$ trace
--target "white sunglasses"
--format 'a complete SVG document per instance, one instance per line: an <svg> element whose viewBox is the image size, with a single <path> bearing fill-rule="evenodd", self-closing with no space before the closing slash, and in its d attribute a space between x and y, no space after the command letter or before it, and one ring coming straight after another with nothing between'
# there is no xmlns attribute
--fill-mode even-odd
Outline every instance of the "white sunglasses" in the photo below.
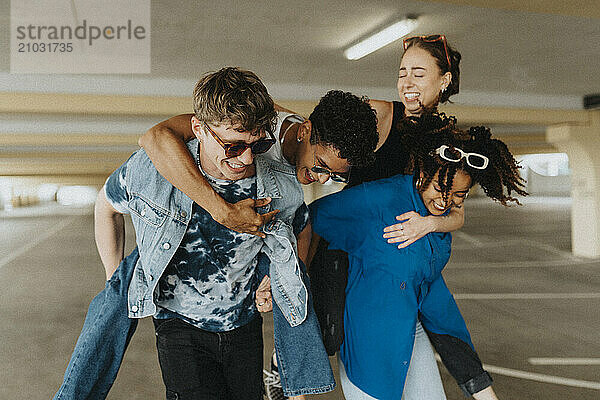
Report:
<svg viewBox="0 0 600 400"><path fill-rule="evenodd" d="M443 159L447 161L454 162L460 162L464 157L466 160L466 164L475 169L479 169L483 170L488 166L489 162L489 158L481 154L477 153L467 153L460 149L461 148L451 147L447 145L443 145L436 149L435 154L439 155Z"/></svg>

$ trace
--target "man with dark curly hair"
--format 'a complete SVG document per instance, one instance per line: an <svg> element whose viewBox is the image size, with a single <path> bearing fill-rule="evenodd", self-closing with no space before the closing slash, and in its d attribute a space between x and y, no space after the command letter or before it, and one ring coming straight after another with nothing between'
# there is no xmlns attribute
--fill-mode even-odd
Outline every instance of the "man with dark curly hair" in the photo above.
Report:
<svg viewBox="0 0 600 400"><path fill-rule="evenodd" d="M279 161L286 161L296 166L298 180L303 184L309 184L315 182L324 183L330 179L341 182L347 182L350 166L366 166L374 160L373 154L378 138L376 124L376 115L365 98L360 98L348 92L332 90L322 97L307 120L302 119L289 113L279 111L279 116L282 121L282 128L281 137L283 158Z"/></svg>

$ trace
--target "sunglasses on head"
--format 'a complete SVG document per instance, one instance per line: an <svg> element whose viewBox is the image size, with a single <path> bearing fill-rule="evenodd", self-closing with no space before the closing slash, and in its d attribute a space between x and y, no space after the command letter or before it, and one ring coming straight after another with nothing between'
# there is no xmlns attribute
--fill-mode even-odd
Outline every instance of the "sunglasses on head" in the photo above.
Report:
<svg viewBox="0 0 600 400"><path fill-rule="evenodd" d="M447 145L443 145L435 150L435 154L439 155L443 159L447 161L454 162L459 162L465 157L467 165L473 168L482 170L486 168L489 162L489 158L481 154L477 153L469 153L465 152L459 148L453 147Z"/></svg>
<svg viewBox="0 0 600 400"><path fill-rule="evenodd" d="M250 147L252 154L261 154L267 152L272 146L275 142L275 138L269 138L261 139L255 142L251 143L238 142L236 143L228 143L223 141L210 127L206 122L202 122L206 128L225 151L225 156L229 158L240 156L242 154Z"/></svg>
<svg viewBox="0 0 600 400"><path fill-rule="evenodd" d="M406 51L410 44L416 41L421 41L431 43L440 41L442 42L445 54L448 63L448 67L450 70L451 64L447 47L447 43L445 35L425 35L423 36L416 36L404 39L403 42L403 47L405 51Z"/></svg>

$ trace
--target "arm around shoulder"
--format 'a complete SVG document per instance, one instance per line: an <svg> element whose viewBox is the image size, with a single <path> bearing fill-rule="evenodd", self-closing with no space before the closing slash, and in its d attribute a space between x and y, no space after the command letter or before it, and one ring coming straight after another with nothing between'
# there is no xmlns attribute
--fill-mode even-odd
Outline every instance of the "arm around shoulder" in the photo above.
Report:
<svg viewBox="0 0 600 400"><path fill-rule="evenodd" d="M183 141L189 141L195 137L190 125L191 117L195 114L182 114L172 117L153 126L139 138L138 143L140 146L146 149L151 149L161 144L164 135L170 135L180 139Z"/></svg>
<svg viewBox="0 0 600 400"><path fill-rule="evenodd" d="M225 214L226 203L221 197L217 195L201 173L187 147L185 142L195 137L191 127L191 120L192 114L185 114L173 117L158 124L149 129L139 140L139 145L143 147L146 153L159 173L174 186L179 189L189 197L208 211L214 218Z"/></svg>
<svg viewBox="0 0 600 400"><path fill-rule="evenodd" d="M139 143L143 148L157 170L164 178L203 208L219 223L234 231L249 233L261 236L259 229L268 217L262 217L256 213L255 208L267 204L264 201L258 204L251 200L230 204L215 192L202 174L184 142L195 137L192 128L191 118L194 114L183 114L171 118L156 125L150 129L140 138Z"/></svg>
<svg viewBox="0 0 600 400"><path fill-rule="evenodd" d="M465 218L464 208L462 206L461 208L453 207L446 216L430 216L433 223L433 231L438 232L452 232L456 231L464 226Z"/></svg>
<svg viewBox="0 0 600 400"><path fill-rule="evenodd" d="M431 215L423 217L414 211L410 211L396 217L397 220L402 222L388 226L384 229L384 233L383 237L387 239L388 243L399 243L398 248L405 248L431 232L452 232L461 228L464 224L464 208L454 208L451 209L447 216L435 216Z"/></svg>

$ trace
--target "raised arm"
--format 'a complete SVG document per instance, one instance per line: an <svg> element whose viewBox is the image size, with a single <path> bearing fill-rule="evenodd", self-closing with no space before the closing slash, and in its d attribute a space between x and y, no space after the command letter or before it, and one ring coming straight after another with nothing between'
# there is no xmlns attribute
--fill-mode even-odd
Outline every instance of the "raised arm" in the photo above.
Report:
<svg viewBox="0 0 600 400"><path fill-rule="evenodd" d="M194 114L182 114L161 122L150 129L140 138L138 143L144 149L156 168L163 177L207 211L219 223L233 230L265 237L258 229L273 216L262 216L257 214L255 208L263 206L269 203L271 199L263 199L255 200L247 199L231 205L216 193L201 173L186 146L185 142L195 137L191 127L191 118Z"/></svg>
<svg viewBox="0 0 600 400"><path fill-rule="evenodd" d="M95 231L95 240L101 260L104 266L107 280L111 278L124 256L125 233L124 226L124 219L123 215L114 209L106 199L104 190L101 190L96 200L94 213L95 221L94 229Z"/></svg>
<svg viewBox="0 0 600 400"><path fill-rule="evenodd" d="M429 216L423 217L413 211L408 212L398 216L396 218L400 223L394 224L384 228L384 233L383 237L388 239L388 243L400 243L397 248L404 248L418 240L427 234L433 232L452 232L461 228L464 224L464 208L459 208L453 207L447 215L443 216Z"/></svg>

